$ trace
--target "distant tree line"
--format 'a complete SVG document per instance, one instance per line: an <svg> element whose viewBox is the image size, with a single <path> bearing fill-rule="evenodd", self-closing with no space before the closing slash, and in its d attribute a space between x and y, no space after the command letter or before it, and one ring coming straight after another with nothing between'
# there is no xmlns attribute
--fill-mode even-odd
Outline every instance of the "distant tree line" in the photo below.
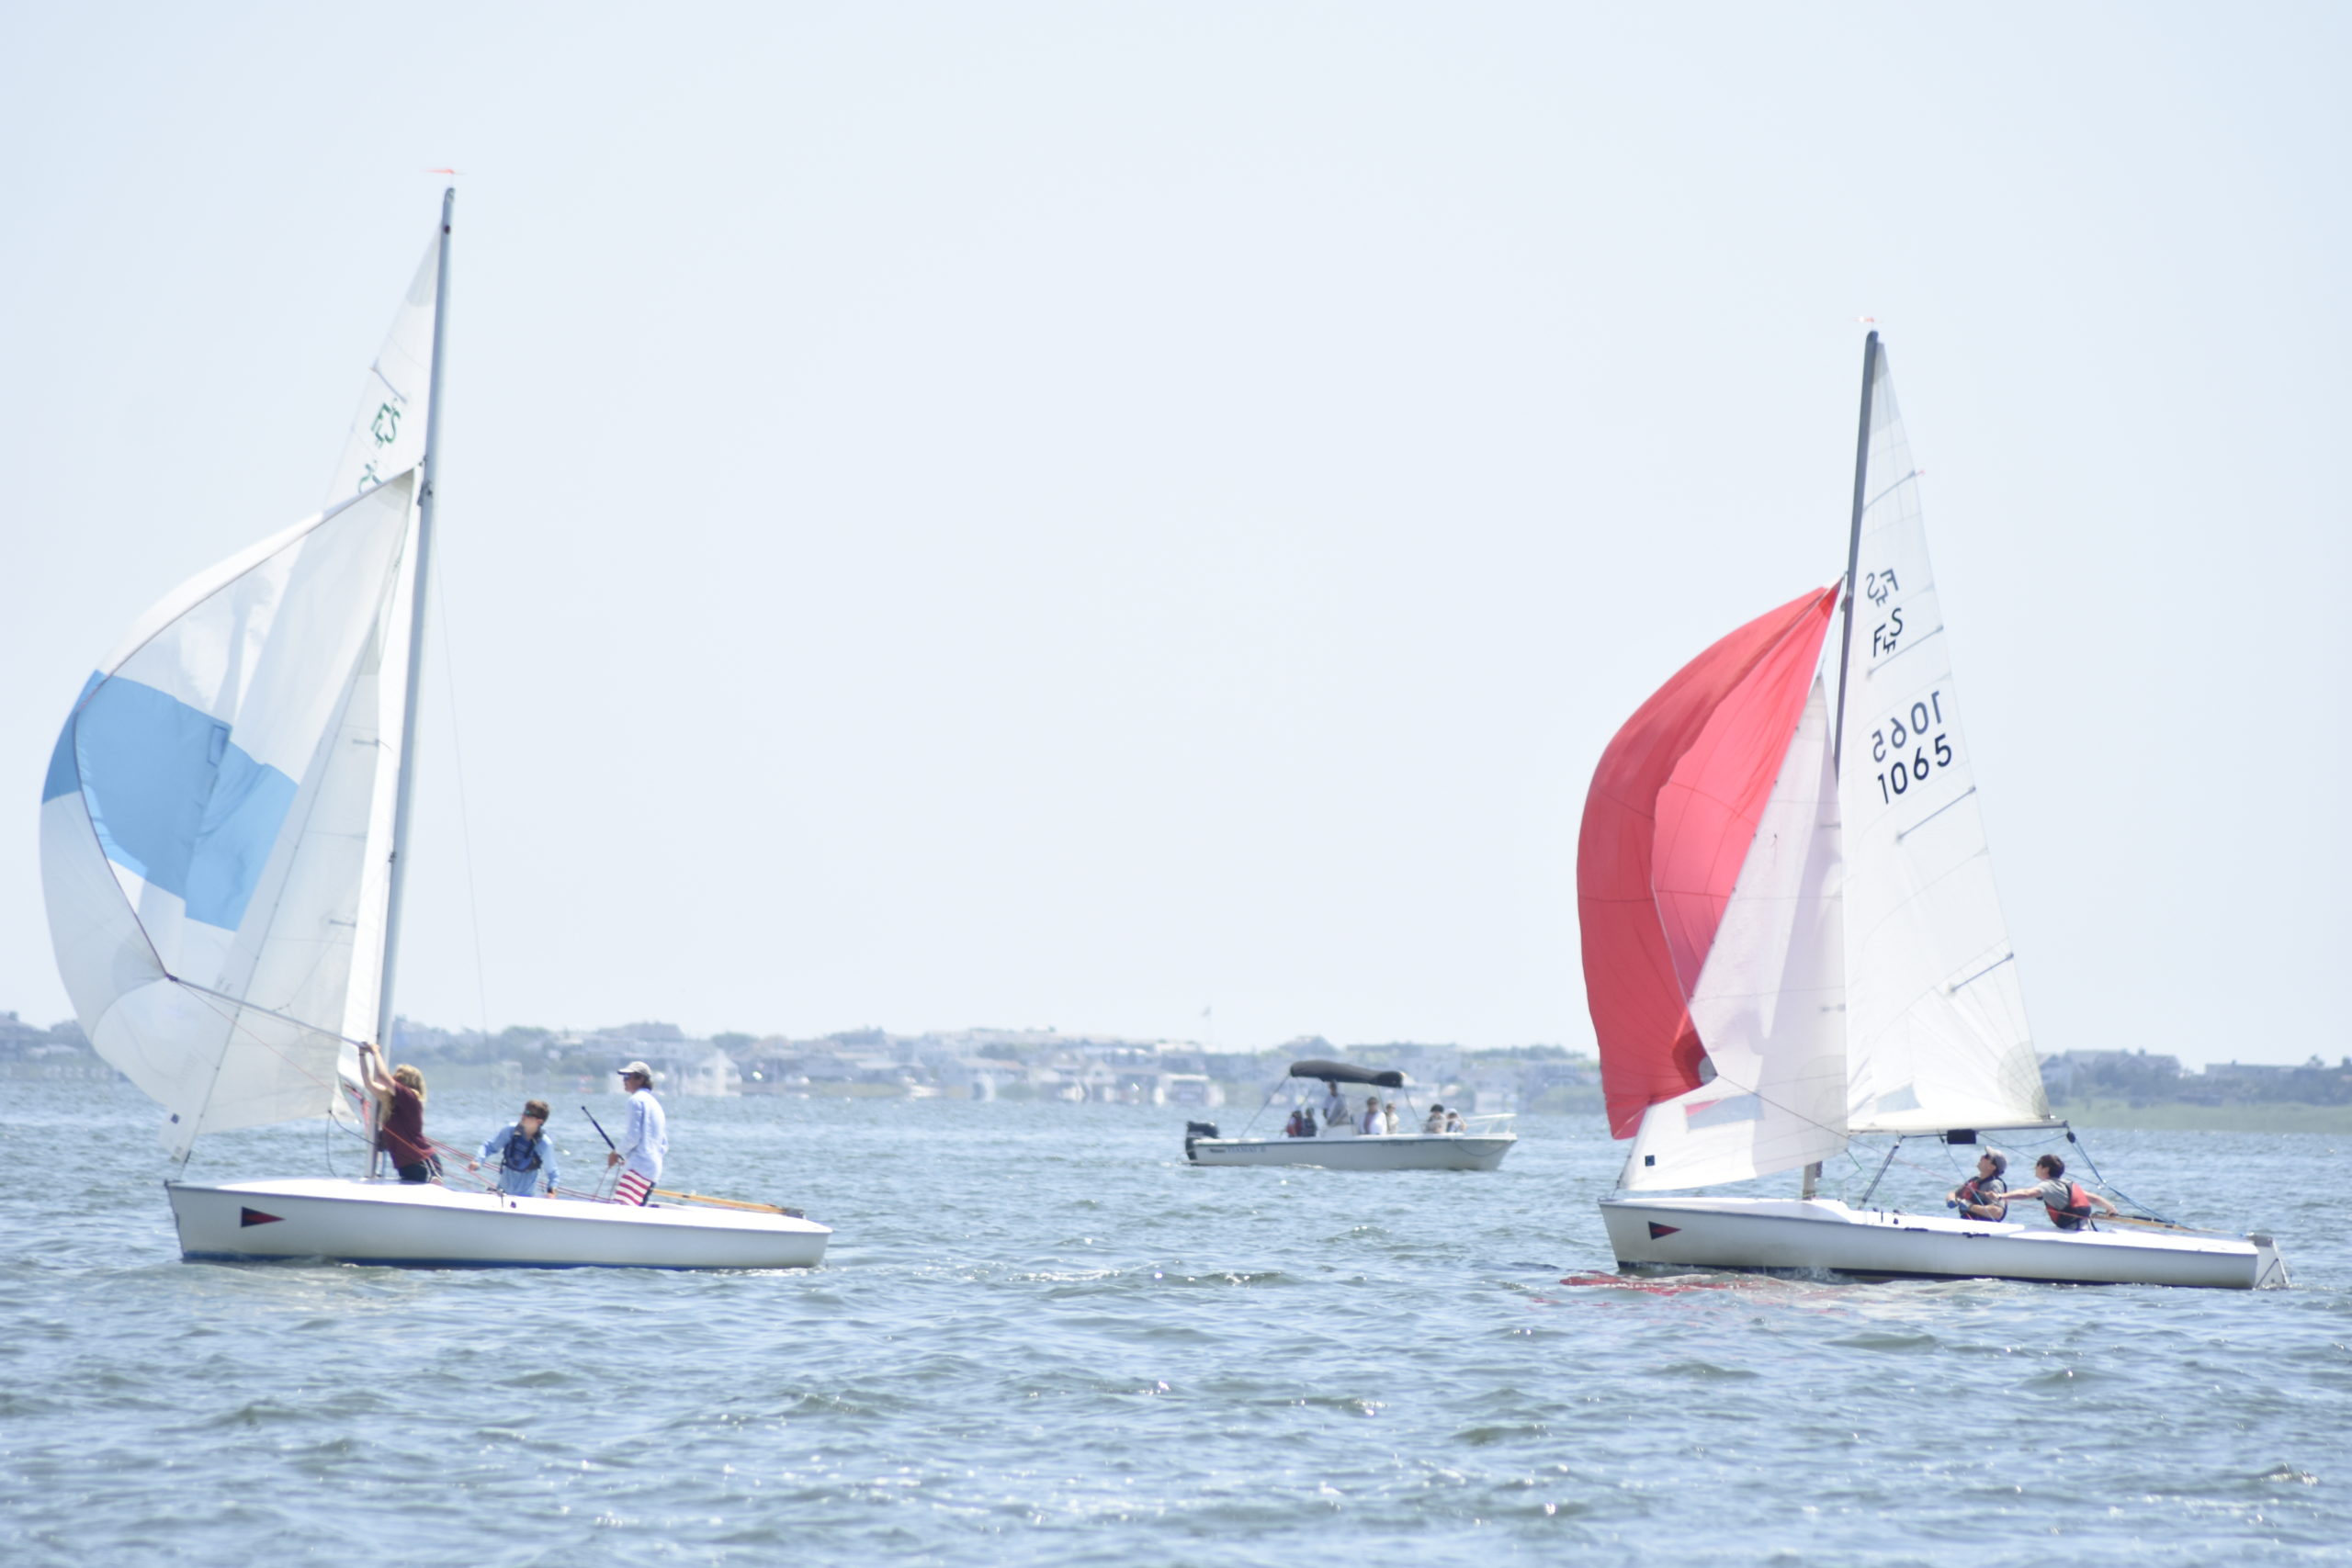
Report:
<svg viewBox="0 0 2352 1568"><path fill-rule="evenodd" d="M2073 1051L2043 1058L2041 1072L2053 1101L2060 1105L2120 1101L2138 1106L2175 1103L2212 1106L2268 1103L2329 1105L2352 1105L2352 1055L2331 1066L2315 1055L2300 1066L2228 1063L2211 1064L2199 1073L2184 1072L2177 1057L2145 1051Z"/></svg>

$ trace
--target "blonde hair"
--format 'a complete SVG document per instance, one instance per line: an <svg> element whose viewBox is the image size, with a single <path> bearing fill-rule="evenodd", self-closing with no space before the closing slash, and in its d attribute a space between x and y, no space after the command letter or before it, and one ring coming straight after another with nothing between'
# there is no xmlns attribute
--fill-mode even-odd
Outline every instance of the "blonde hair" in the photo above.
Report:
<svg viewBox="0 0 2352 1568"><path fill-rule="evenodd" d="M425 1080L420 1070L412 1065L402 1064L393 1068L392 1077L395 1081L415 1091L421 1105L424 1101L426 1094Z"/></svg>

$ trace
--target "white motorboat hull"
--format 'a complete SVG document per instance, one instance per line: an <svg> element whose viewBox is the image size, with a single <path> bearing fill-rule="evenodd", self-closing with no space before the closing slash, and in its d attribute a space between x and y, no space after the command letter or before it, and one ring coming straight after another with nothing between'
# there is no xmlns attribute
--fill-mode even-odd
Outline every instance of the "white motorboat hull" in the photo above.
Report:
<svg viewBox="0 0 2352 1568"><path fill-rule="evenodd" d="M1187 1156L1197 1164L1215 1166L1307 1166L1352 1170L1402 1170L1408 1169L1490 1170L1497 1168L1517 1141L1514 1133L1465 1134L1394 1134L1262 1139L1187 1137Z"/></svg>
<svg viewBox="0 0 2352 1568"><path fill-rule="evenodd" d="M2023 1225L1850 1209L1840 1201L1724 1198L1613 1198L1600 1203L1612 1247L1621 1267L1825 1271L1871 1278L1989 1278L2044 1282L2152 1284L2235 1289L2281 1287L2288 1282L2284 1263L2269 1236L2235 1237L2178 1229L2134 1226L2070 1232Z"/></svg>
<svg viewBox="0 0 2352 1568"><path fill-rule="evenodd" d="M637 1267L672 1269L764 1269L816 1266L832 1233L823 1224L780 1213L686 1205L638 1206L589 1201L458 1191L438 1185L322 1179L206 1185L166 1182L183 1252L188 1260L247 1260L303 1258L410 1267Z"/></svg>

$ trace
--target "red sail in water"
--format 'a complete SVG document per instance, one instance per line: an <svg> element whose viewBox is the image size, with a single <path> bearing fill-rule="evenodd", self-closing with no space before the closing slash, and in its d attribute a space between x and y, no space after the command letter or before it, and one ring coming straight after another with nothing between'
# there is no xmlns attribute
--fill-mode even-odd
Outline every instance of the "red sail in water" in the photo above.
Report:
<svg viewBox="0 0 2352 1568"><path fill-rule="evenodd" d="M1579 839L1577 877L1583 963L1612 1135L1631 1138L1648 1106L1701 1085L1702 1049L1686 1008L1809 692L1836 599L1836 590L1824 588L1772 611L1724 637L1678 672L1634 714L1605 750L1588 796Z"/></svg>

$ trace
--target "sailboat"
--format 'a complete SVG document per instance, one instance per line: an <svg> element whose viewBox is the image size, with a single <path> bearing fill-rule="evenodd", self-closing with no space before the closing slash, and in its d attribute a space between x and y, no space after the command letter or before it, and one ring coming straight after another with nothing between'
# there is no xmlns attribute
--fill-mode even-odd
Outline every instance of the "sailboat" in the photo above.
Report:
<svg viewBox="0 0 2352 1568"><path fill-rule="evenodd" d="M152 607L86 683L62 731L42 789L41 854L48 915L62 976L93 1049L165 1110L162 1141L181 1169L200 1135L323 1115L371 1138L374 1117L356 1055L360 1043L390 1044L416 756L413 742L434 530L453 192L444 192L440 223L375 365L323 511L203 571ZM383 1264L762 1268L817 1264L829 1228L765 1205L636 1205L397 1183L369 1175L214 1184L166 1181L183 1255L191 1259L311 1258Z"/></svg>
<svg viewBox="0 0 2352 1568"><path fill-rule="evenodd" d="M1619 729L1596 768L1581 823L1577 874L1582 956L1612 1134L1632 1144L1617 1192L1600 1205L1620 1266L2247 1288L2286 1284L2286 1269L2269 1235L2232 1236L2132 1215L2070 1231L2018 1223L2025 1202L1998 1223L1945 1215L1939 1177L1933 1214L1870 1206L1877 1179L1854 1205L1817 1194L1821 1165L1865 1136L1891 1139L1879 1176L1917 1140L1972 1146L1993 1133L2076 1147L2071 1128L2052 1113L2027 1022L2016 957L1997 898L1912 462L1878 333L1867 336L1847 567L1841 583L1801 595L1726 635L1672 676ZM1643 1195L1717 1186L1802 1170L1797 1197Z"/></svg>

